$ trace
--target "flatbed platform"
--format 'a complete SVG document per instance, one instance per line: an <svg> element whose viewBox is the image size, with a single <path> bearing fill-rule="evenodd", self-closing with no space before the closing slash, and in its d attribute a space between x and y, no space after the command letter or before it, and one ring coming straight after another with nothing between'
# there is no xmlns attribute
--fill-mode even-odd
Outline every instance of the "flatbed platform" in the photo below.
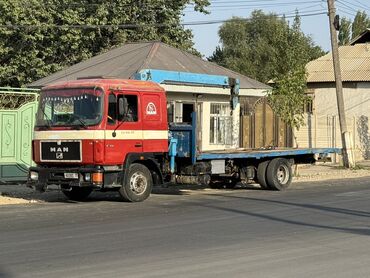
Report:
<svg viewBox="0 0 370 278"><path fill-rule="evenodd" d="M336 153L337 154L341 154L342 150L339 148L298 148L260 149L242 149L231 149L208 151L202 152L197 154L196 158L199 162L200 160L225 159L260 159L272 157L283 157L305 155L318 155L324 157L330 154Z"/></svg>

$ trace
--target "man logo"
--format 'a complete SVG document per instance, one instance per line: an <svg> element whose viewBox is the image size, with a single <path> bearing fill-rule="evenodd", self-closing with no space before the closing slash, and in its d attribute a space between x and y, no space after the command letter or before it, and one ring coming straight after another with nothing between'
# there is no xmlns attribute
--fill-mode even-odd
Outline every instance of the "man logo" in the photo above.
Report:
<svg viewBox="0 0 370 278"><path fill-rule="evenodd" d="M147 105L146 110L146 114L149 115L155 115L157 114L157 110L155 104L153 102L149 102Z"/></svg>
<svg viewBox="0 0 370 278"><path fill-rule="evenodd" d="M56 153L56 159L63 159L63 153Z"/></svg>
<svg viewBox="0 0 370 278"><path fill-rule="evenodd" d="M69 152L69 151L68 147L50 147L50 152Z"/></svg>

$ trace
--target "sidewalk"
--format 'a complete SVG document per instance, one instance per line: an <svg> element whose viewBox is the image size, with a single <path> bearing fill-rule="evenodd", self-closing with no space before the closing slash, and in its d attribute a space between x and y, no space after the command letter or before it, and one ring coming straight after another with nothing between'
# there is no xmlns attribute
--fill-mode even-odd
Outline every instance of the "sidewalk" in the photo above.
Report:
<svg viewBox="0 0 370 278"><path fill-rule="evenodd" d="M346 169L338 164L326 163L319 163L311 165L301 165L293 168L294 178L294 182L307 181L315 181L322 180L337 179L352 178L369 176L370 179L370 160L355 163L357 164L355 169Z"/></svg>

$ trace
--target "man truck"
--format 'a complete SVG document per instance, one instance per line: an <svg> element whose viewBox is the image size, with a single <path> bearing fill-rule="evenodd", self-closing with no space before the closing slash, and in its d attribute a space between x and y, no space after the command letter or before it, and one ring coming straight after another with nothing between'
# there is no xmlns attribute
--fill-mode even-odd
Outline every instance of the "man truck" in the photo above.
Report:
<svg viewBox="0 0 370 278"><path fill-rule="evenodd" d="M41 91L32 144L32 156L36 166L29 168L28 184L40 191L44 191L51 185L56 185L69 198L75 200L84 200L93 190L106 191L117 190L124 200L132 202L142 201L148 198L154 186L166 184L205 184L214 187L222 187L233 188L238 183L258 183L263 189L278 190L286 189L292 183L292 165L312 162L331 153L340 153L339 149L326 148L248 149L235 148L215 151L200 151L197 147L197 127L196 112L192 113L191 123L168 123L166 92L159 84L150 81L128 80L101 78L88 78L71 81L65 81L44 87Z"/></svg>

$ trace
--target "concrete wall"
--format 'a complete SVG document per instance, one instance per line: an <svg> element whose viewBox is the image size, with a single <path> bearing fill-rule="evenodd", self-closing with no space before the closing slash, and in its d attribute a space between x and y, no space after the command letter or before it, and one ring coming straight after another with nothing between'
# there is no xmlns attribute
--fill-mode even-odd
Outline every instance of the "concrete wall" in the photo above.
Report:
<svg viewBox="0 0 370 278"><path fill-rule="evenodd" d="M341 140L336 97L335 86L333 83L328 85L322 84L321 87L317 85L310 88L314 94L314 110L312 115L306 115L306 126L302 127L299 131L294 131L297 138L296 144L300 147L341 147ZM370 121L370 82L364 82L352 84L344 84L344 96L347 125L348 130L351 134L352 140L354 144L355 156L357 161L366 159L370 159L370 131L369 127Z"/></svg>

